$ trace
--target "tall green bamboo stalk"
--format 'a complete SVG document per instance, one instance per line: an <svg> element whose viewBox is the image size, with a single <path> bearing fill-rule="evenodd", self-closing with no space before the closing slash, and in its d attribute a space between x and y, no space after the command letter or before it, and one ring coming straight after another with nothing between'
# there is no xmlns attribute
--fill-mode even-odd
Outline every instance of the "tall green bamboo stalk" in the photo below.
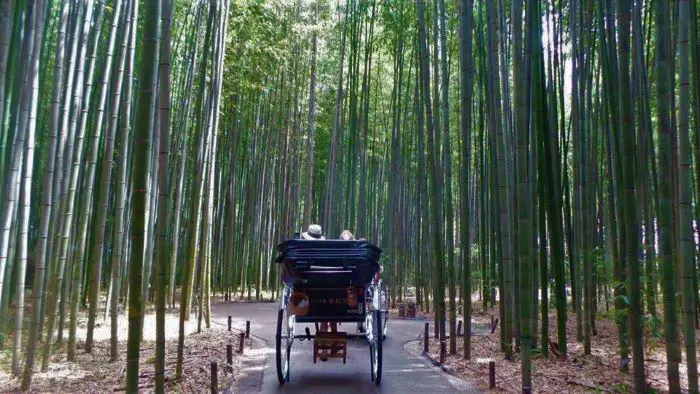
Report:
<svg viewBox="0 0 700 394"><path fill-rule="evenodd" d="M165 332L166 282L169 254L173 245L168 245L167 238L167 230L169 226L169 194L168 171L170 148L170 108L171 94L170 90L171 76L171 55L170 51L171 41L171 32L172 4L170 0L161 0L160 31L160 50L158 74L159 78L159 92L160 137L158 151L159 192L158 205L158 235L156 251L157 255L156 260L157 267L155 300L156 304L156 358L155 362L156 378L156 393L164 393L165 369Z"/></svg>
<svg viewBox="0 0 700 394"><path fill-rule="evenodd" d="M25 281L28 255L29 227L35 148L36 144L37 110L39 97L39 61L41 57L42 37L44 13L46 10L45 6L36 2L31 2L28 7L27 16L29 23L26 34L28 38L28 51L31 55L29 66L29 72L25 74L27 79L23 87L21 110L20 128L16 132L26 134L24 154L24 162L19 207L20 218L19 241L19 251L17 273L17 287L15 307L15 339L12 362L12 370L14 375L19 376L21 369L20 363L24 315ZM23 127L26 121L26 132Z"/></svg>
<svg viewBox="0 0 700 394"><path fill-rule="evenodd" d="M425 8L423 0L417 0L419 42L421 63L421 71L423 86L423 92L427 126L428 162L431 178L431 208L433 228L432 238L436 268L435 277L442 278L444 264L442 226L441 214L442 208L441 176L437 161L438 152L433 114L431 107L430 84L430 76L427 39L425 29ZM439 278L436 282L435 296L437 309L435 312L440 321L440 339L445 338L444 332L445 328L444 321L445 315L444 282Z"/></svg>
<svg viewBox="0 0 700 394"><path fill-rule="evenodd" d="M38 260L35 267L34 282L32 290L32 317L28 339L22 385L23 390L29 389L33 372L36 346L36 339L40 333L39 325L43 317L41 307L44 296L43 287L47 262L48 248L49 227L52 216L53 203L54 167L58 142L58 135L57 131L59 121L60 99L62 92L62 79L64 75L63 64L66 50L65 46L67 25L69 12L69 1L62 1L56 48L54 79L52 98L50 133L50 144L48 152L47 166L45 170L46 174L44 178L42 208L40 226L39 244L37 255Z"/></svg>
<svg viewBox="0 0 700 394"><path fill-rule="evenodd" d="M670 82L669 74L658 72L656 78L658 95L657 108L657 115L659 135L659 183L660 203L659 207L660 247L659 255L662 268L662 282L664 306L664 338L666 343L667 371L669 391L673 393L680 392L680 384L678 367L681 357L677 333L678 318L675 297L676 292L675 277L675 267L673 255L674 240L673 209L673 171L671 159L672 149L671 135L673 131L671 126L670 109L670 97L673 91ZM656 2L656 14L656 65L658 70L667 69L671 54L667 44L670 28L669 4L665 2Z"/></svg>
<svg viewBox="0 0 700 394"><path fill-rule="evenodd" d="M139 74L140 85L136 109L134 131L134 139L137 143L134 146L132 184L133 190L131 220L131 236L132 244L130 254L129 287L129 323L127 349L126 380L126 392L138 392L140 347L141 337L142 303L141 284L144 259L145 208L146 202L147 173L143 167L147 163L148 149L147 137L153 122L153 113L151 109L151 104L154 97L156 86L156 72L155 55L158 48L157 28L159 23L161 5L159 1L147 2L145 17L146 25L144 33L144 40L141 50L141 57L142 61Z"/></svg>
<svg viewBox="0 0 700 394"><path fill-rule="evenodd" d="M471 359L471 326L472 304L471 296L472 292L471 284L472 280L471 265L470 219L471 211L468 207L468 200L471 190L469 185L472 181L471 166L472 142L471 144L472 125L473 85L472 80L474 64L472 58L473 18L473 0L460 0L460 75L461 79L460 94L461 119L460 128L462 141L461 148L461 169L462 175L460 187L460 203L462 208L460 212L460 253L462 260L462 288L464 308L464 341L463 346L465 359ZM480 253L483 257L484 250L480 248ZM483 212L481 218L483 222Z"/></svg>
<svg viewBox="0 0 700 394"><path fill-rule="evenodd" d="M681 248L681 307L683 319L683 329L685 337L686 360L689 392L698 393L698 374L695 329L695 305L693 283L693 277L696 264L694 235L692 223L693 214L692 201L691 162L691 147L689 134L690 124L690 77L688 44L690 29L689 19L696 16L691 11L690 0L680 0L678 4L679 10L677 51L678 49L679 85L680 93L679 97L678 130L680 153L679 151L680 169L680 194L681 212L680 216Z"/></svg>

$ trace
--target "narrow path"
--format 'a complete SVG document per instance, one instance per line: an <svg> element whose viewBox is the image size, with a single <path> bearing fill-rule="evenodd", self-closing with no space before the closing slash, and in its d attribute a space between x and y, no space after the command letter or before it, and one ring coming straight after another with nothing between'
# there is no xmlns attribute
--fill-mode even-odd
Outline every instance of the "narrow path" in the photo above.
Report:
<svg viewBox="0 0 700 394"><path fill-rule="evenodd" d="M213 320L219 324L227 324L227 317L231 314L234 327L243 328L246 320L251 320L251 334L265 339L268 344L266 361L263 366L251 367L249 372L258 376L249 378L243 391L248 392L275 393L358 393L452 393L479 392L476 388L460 380L451 377L429 364L424 358L409 354L404 349L404 344L415 339L422 329L423 321L390 320L386 339L384 343L384 364L382 382L379 387L370 380L369 351L366 342L358 339L349 342L347 364L343 365L341 360L331 360L314 364L312 357L312 344L307 341L294 343L290 363L290 382L281 387L277 381L274 349L277 312L278 303L224 303L212 305ZM356 326L348 324L338 328L352 333ZM303 333L303 324L296 328Z"/></svg>

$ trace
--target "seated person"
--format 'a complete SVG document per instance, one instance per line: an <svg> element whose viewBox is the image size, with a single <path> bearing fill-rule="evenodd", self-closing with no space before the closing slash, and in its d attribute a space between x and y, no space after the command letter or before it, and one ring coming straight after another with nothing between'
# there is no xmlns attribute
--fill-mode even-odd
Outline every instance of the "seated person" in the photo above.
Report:
<svg viewBox="0 0 700 394"><path fill-rule="evenodd" d="M325 237L323 235L322 229L320 225L316 224L310 224L306 232L301 233L301 238L307 240L325 240Z"/></svg>
<svg viewBox="0 0 700 394"><path fill-rule="evenodd" d="M355 240L355 238L353 234L348 230L346 228L340 235L340 239L345 240Z"/></svg>

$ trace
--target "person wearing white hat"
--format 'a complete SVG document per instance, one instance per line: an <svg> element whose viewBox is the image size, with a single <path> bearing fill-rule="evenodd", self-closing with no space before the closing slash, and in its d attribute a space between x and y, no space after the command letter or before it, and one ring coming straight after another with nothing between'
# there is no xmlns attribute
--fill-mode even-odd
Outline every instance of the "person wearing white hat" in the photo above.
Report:
<svg viewBox="0 0 700 394"><path fill-rule="evenodd" d="M325 238L323 235L322 229L320 225L316 224L310 224L306 232L301 233L301 238L307 240L324 240Z"/></svg>

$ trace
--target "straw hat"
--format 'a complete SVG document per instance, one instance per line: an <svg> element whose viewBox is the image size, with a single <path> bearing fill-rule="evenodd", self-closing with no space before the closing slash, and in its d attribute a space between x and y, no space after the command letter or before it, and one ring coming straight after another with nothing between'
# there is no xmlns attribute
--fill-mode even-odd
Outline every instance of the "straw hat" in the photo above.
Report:
<svg viewBox="0 0 700 394"><path fill-rule="evenodd" d="M326 238L323 235L321 226L317 224L312 224L308 227L307 231L302 233L301 236L303 239L310 240L321 240Z"/></svg>

